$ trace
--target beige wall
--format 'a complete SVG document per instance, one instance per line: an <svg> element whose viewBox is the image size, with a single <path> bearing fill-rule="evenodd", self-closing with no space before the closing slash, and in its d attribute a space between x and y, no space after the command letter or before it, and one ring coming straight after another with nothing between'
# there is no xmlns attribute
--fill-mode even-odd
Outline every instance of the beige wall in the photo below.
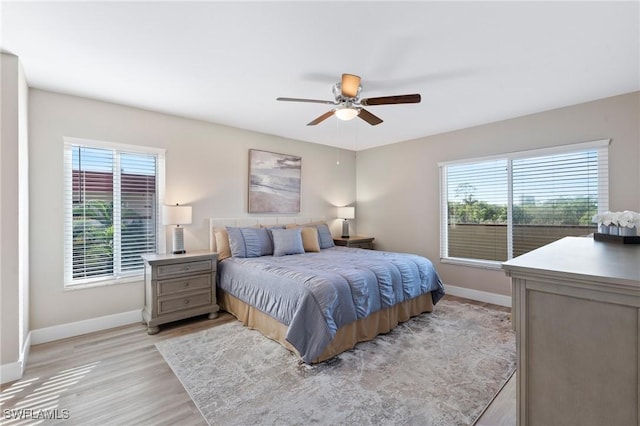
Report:
<svg viewBox="0 0 640 426"><path fill-rule="evenodd" d="M439 188L437 162L606 138L611 138L611 209L640 210L640 179L637 166L640 159L638 119L639 115L639 94L635 93L505 121L359 152L357 156L351 151L340 151L340 165L336 166L336 149L332 148L88 99L31 89L29 98L31 253L31 330L139 309L143 303L142 282L71 291L63 290L62 143L65 136L167 148L166 202L193 205L193 224L185 228L185 243L187 250L208 248L207 217L247 216L247 155L250 148L300 155L303 159L302 184L302 215L334 215L332 206L352 203L357 198L357 233L375 236L378 248L423 254L433 260L445 283L500 294L509 294L508 281L502 272L440 264L439 259ZM340 222L336 220L333 233L339 233Z"/></svg>
<svg viewBox="0 0 640 426"><path fill-rule="evenodd" d="M79 290L63 291L63 239L62 190L63 136L75 137L166 148L166 203L190 204L193 208L193 224L185 227L185 249L208 249L207 217L247 217L248 149L253 148L302 156L301 216L324 216L331 219L335 214L334 206L355 202L355 152L340 150L340 165L336 164L336 148L297 141L88 99L31 89L30 94L30 142L31 192L30 196L31 228L31 328L36 329L140 309L144 306L142 282ZM332 223L335 234L339 232L339 221Z"/></svg>
<svg viewBox="0 0 640 426"><path fill-rule="evenodd" d="M29 292L29 256L28 233L29 228L28 201L28 150L27 117L28 88L20 62L16 56L2 53L1 58L1 98L0 133L1 137L0 162L0 332L2 339L0 346L0 366L2 370L2 382L18 378L22 373L24 353L29 348L25 343L28 334Z"/></svg>
<svg viewBox="0 0 640 426"><path fill-rule="evenodd" d="M610 210L640 210L640 92L628 94L522 117L363 151L357 155L357 216L359 233L376 237L377 248L417 253L432 259L446 284L505 295L510 295L509 281L503 272L439 263L439 175L437 162L447 161L610 138L611 142L609 162Z"/></svg>

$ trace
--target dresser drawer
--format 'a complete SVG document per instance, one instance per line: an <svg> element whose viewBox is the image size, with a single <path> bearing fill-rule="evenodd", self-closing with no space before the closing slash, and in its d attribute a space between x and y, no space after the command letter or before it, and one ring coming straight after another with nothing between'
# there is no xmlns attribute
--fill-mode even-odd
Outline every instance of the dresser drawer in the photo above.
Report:
<svg viewBox="0 0 640 426"><path fill-rule="evenodd" d="M212 270L212 260L200 260L202 261L184 262L172 264L160 265L157 268L157 278L161 278L178 274L192 273Z"/></svg>
<svg viewBox="0 0 640 426"><path fill-rule="evenodd" d="M183 310L189 310L196 307L210 305L212 302L212 293L210 289L209 291L192 293L179 297L170 298L168 297L158 299L158 314L160 315L167 314Z"/></svg>
<svg viewBox="0 0 640 426"><path fill-rule="evenodd" d="M157 295L162 296L189 291L211 288L212 284L212 274L204 274L202 275L198 275L159 281L157 283Z"/></svg>

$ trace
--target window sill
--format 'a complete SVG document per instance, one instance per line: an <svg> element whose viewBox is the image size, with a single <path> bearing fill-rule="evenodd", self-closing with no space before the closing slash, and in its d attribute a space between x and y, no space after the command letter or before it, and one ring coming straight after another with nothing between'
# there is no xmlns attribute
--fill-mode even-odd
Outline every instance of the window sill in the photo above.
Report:
<svg viewBox="0 0 640 426"><path fill-rule="evenodd" d="M144 274L137 274L119 278L113 278L113 277L96 280L89 280L76 282L71 284L65 283L64 287L64 291L72 291L100 287L131 283L136 282L140 282L144 281Z"/></svg>
<svg viewBox="0 0 640 426"><path fill-rule="evenodd" d="M502 262L496 261L491 261L471 259L459 258L441 258L440 261L445 264L451 264L461 266L471 267L498 271L502 270Z"/></svg>

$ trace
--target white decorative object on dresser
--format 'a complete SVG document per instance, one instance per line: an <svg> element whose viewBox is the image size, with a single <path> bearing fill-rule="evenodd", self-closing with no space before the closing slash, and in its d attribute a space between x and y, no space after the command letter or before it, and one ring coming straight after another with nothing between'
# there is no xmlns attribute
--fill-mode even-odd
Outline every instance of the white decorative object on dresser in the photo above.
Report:
<svg viewBox="0 0 640 426"><path fill-rule="evenodd" d="M512 279L513 293L512 316L516 332L517 354L517 425L640 425L640 245L629 245L596 241L591 238L567 237L503 263L503 268Z"/></svg>
<svg viewBox="0 0 640 426"><path fill-rule="evenodd" d="M148 334L156 334L159 330L159 325L178 320L208 313L210 319L217 318L219 309L216 297L216 285L217 253L206 251L178 255L170 254L163 255L155 254L147 254L141 255L145 262L145 306L142 312L143 318L148 327Z"/></svg>

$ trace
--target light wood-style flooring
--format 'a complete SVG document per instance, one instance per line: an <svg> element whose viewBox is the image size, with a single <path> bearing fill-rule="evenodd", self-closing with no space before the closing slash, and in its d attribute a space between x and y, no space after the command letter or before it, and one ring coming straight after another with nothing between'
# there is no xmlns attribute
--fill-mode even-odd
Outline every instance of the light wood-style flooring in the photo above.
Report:
<svg viewBox="0 0 640 426"><path fill-rule="evenodd" d="M146 333L146 325L134 324L31 347L25 374L21 380L1 386L0 401L2 405L1 425L20 425L37 423L24 417L39 415L41 410L58 415L59 420L48 420L43 424L115 425L207 425L187 393L155 347L159 341L194 332L236 320L230 314L222 313L216 320L209 320L205 316L165 325L158 334L151 336ZM515 426L515 381L513 377L485 412L476 425ZM510 309L448 296L444 297L507 311ZM11 418L22 409L22 420Z"/></svg>

